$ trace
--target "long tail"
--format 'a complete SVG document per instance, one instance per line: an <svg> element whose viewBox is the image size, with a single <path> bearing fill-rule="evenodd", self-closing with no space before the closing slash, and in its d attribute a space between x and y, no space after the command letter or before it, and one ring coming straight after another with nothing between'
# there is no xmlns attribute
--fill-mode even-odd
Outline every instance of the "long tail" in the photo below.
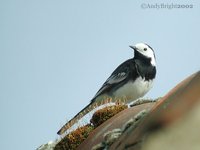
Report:
<svg viewBox="0 0 200 150"><path fill-rule="evenodd" d="M58 135L62 135L67 130L71 127L83 117L88 113L94 109L95 108L111 101L113 100L110 99L104 99L106 100L102 100L101 102L94 100L91 101L90 104L89 104L84 108L76 115L61 128L57 133Z"/></svg>
<svg viewBox="0 0 200 150"><path fill-rule="evenodd" d="M80 119L92 110L92 102L89 104L84 108L77 114L69 121L56 133L60 135L61 135L72 126Z"/></svg>

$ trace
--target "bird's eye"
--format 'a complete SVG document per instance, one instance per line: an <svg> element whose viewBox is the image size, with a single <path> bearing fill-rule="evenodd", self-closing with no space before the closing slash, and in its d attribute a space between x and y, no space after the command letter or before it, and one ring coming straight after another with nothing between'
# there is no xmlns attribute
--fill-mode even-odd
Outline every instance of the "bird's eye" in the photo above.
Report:
<svg viewBox="0 0 200 150"><path fill-rule="evenodd" d="M144 48L144 51L147 51L147 48Z"/></svg>

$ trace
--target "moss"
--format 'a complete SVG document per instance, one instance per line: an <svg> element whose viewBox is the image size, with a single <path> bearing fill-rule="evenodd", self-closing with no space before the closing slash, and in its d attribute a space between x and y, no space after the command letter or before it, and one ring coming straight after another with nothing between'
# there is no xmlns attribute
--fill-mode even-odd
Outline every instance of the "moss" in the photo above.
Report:
<svg viewBox="0 0 200 150"><path fill-rule="evenodd" d="M122 104L118 105L114 105L106 107L102 109L96 111L92 117L90 121L94 126L95 128L104 122L118 113L123 110L127 108L129 106L125 105L121 105Z"/></svg>
<svg viewBox="0 0 200 150"><path fill-rule="evenodd" d="M86 125L82 127L77 128L76 130L68 134L56 145L55 150L67 150L65 149L75 150L89 135L89 133L95 128L91 125L89 124L87 125Z"/></svg>

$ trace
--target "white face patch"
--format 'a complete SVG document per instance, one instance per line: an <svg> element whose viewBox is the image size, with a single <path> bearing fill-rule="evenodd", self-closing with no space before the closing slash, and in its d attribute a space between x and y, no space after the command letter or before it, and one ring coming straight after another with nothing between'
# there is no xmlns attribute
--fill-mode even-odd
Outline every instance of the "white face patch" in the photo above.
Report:
<svg viewBox="0 0 200 150"><path fill-rule="evenodd" d="M127 97L128 99L128 103L141 97L142 97L152 88L153 84L153 80L145 81L145 79L141 77L139 77L134 81L130 81L126 84L114 92L114 97L119 98Z"/></svg>
<svg viewBox="0 0 200 150"><path fill-rule="evenodd" d="M154 66L156 66L156 64L154 52L149 46L143 43L139 43L134 46L136 47L138 52L139 52L145 56L149 58L151 58L151 64Z"/></svg>

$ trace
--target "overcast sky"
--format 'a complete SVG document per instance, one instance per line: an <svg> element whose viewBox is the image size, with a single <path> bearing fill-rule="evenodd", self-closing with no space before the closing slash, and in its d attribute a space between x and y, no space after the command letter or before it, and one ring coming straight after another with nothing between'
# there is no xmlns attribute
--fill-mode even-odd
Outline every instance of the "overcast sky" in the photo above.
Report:
<svg viewBox="0 0 200 150"><path fill-rule="evenodd" d="M124 61L133 57L133 50L127 46L141 42L146 42L155 50L157 61L157 76L153 89L144 97L156 98L164 95L179 82L188 76L200 69L200 1L196 2L192 1L181 1L172 5L180 4L190 8L169 8L172 3L168 1L163 2L155 1L148 2L144 0L136 2L132 0L127 1L111 0L102 0L100 1L88 0L81 1L73 0L0 0L0 119L1 117L0 129L1 149L8 150L28 150L35 149L42 144L57 138L56 133L61 126L83 108L95 94L107 78L118 65Z"/></svg>

